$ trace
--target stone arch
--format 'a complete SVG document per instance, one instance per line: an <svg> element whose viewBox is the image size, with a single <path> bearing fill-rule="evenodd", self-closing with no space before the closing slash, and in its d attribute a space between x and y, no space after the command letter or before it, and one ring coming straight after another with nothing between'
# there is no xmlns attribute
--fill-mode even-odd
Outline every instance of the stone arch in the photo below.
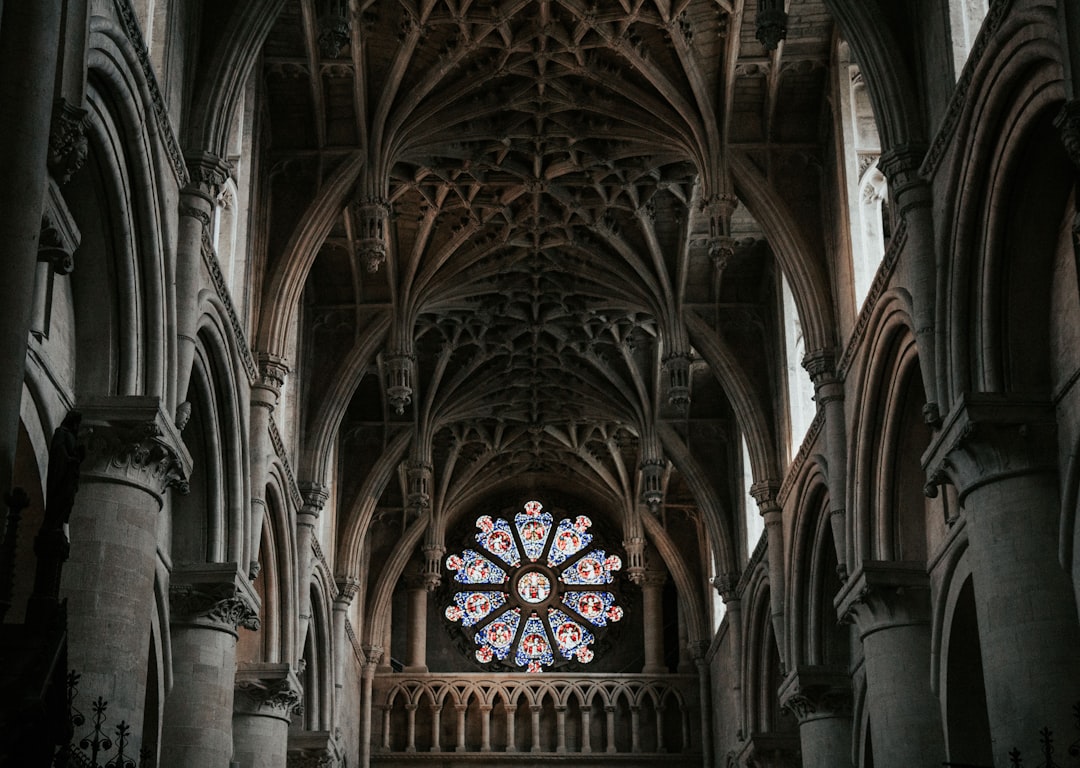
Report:
<svg viewBox="0 0 1080 768"><path fill-rule="evenodd" d="M938 290L945 300L938 302L944 345L941 355L950 379L944 384L951 404L965 390L1011 392L1047 397L1049 349L1031 340L1047 338L1048 316L1030 309L1043 304L1049 295L1056 235L1071 191L1073 173L1052 121L1065 97L1054 10L1041 6L1010 14L987 44L986 50L975 64L968 89L977 96L965 102L955 122L956 146L962 148L941 167L948 176L944 198L955 201L941 230L942 252L951 256L939 275Z"/></svg>
<svg viewBox="0 0 1080 768"><path fill-rule="evenodd" d="M808 351L831 349L835 346L836 329L831 300L820 248L811 242L795 222L797 220L768 179L743 155L733 152L730 161L732 173L739 196L762 228L780 266L791 287Z"/></svg>
<svg viewBox="0 0 1080 768"><path fill-rule="evenodd" d="M911 71L903 62L913 60L914 52L905 50L889 21L876 3L868 3L857 0L827 0L826 4L832 12L852 49L866 80L884 149L926 141L926 118L919 100L919 93Z"/></svg>
<svg viewBox="0 0 1080 768"><path fill-rule="evenodd" d="M836 560L829 517L828 477L824 457L816 455L805 463L790 496L798 500L793 520L788 567L788 582L791 586L791 593L786 605L787 613L786 623L789 647L787 656L792 666L807 664L821 664L822 624L830 618L835 626L835 612L832 606L832 595L822 594L823 581L828 577L822 571L822 557L828 553L822 550L832 549L832 560Z"/></svg>
<svg viewBox="0 0 1080 768"><path fill-rule="evenodd" d="M942 716L948 760L959 763L990 764L993 760L987 711L983 668L975 604L977 587L968 558L966 532L962 527L937 570L941 572L940 599L934 604L932 648L938 663L931 668L933 686L941 702Z"/></svg>
<svg viewBox="0 0 1080 768"><path fill-rule="evenodd" d="M852 421L848 487L854 494L848 525L847 554L849 573L864 559L892 560L901 559L926 560L926 519L910 511L910 507L924 508L923 477L920 458L930 436L916 433L922 423L921 406L925 402L908 297L904 291L893 291L882 296L875 307L867 332L870 341L856 370L855 401L860 404ZM897 496L905 492L906 506Z"/></svg>
<svg viewBox="0 0 1080 768"><path fill-rule="evenodd" d="M65 283L70 321L74 328L73 385L80 399L90 395L157 395L168 401L176 384L166 373L175 354L175 340L167 332L171 298L164 255L168 252L160 234L166 229L161 204L166 199L165 182L170 174L159 143L146 129L154 123L148 108L150 100L136 56L124 34L108 20L94 16L89 37L86 103L89 111L86 131L89 150L86 166L65 186L65 198L83 237L78 256L78 268Z"/></svg>

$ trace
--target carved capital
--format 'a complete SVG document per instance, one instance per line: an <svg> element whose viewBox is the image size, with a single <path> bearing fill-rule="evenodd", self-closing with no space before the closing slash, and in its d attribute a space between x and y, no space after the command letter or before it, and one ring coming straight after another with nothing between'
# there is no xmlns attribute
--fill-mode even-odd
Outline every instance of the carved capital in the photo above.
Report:
<svg viewBox="0 0 1080 768"><path fill-rule="evenodd" d="M185 159L190 177L190 183L182 190L182 194L195 196L204 200L212 208L220 193L222 187L232 174L232 167L227 161L211 153L205 152L198 152L185 155Z"/></svg>
<svg viewBox="0 0 1080 768"><path fill-rule="evenodd" d="M320 515L329 497L329 488L325 485L321 483L313 481L306 481L298 483L301 495L303 499L303 505L300 513L317 519Z"/></svg>
<svg viewBox="0 0 1080 768"><path fill-rule="evenodd" d="M711 581L712 584L724 602L726 604L737 598L737 589L741 576L739 572L732 571L715 576Z"/></svg>
<svg viewBox="0 0 1080 768"><path fill-rule="evenodd" d="M138 487L157 497L160 503L165 492L172 487L184 494L188 489L187 479L192 467L192 460L174 425L161 408L160 400L156 397L130 396L123 397L91 398L80 403L79 409L83 415L83 430L86 434L86 458L82 466L82 474L89 481L121 483Z"/></svg>
<svg viewBox="0 0 1080 768"><path fill-rule="evenodd" d="M74 105L61 98L54 102L47 160L48 170L58 184L63 185L83 167L88 154L88 141L85 134L88 111Z"/></svg>
<svg viewBox="0 0 1080 768"><path fill-rule="evenodd" d="M882 154L878 160L878 168L888 180L892 192L901 212L914 205L929 204L930 196L929 186L919 172L921 164L926 154L926 145L919 143L911 143L891 147Z"/></svg>
<svg viewBox="0 0 1080 768"><path fill-rule="evenodd" d="M366 659L368 666L373 666L377 665L383 660L384 650L381 646L369 645L361 647Z"/></svg>
<svg viewBox="0 0 1080 768"><path fill-rule="evenodd" d="M667 581L668 575L665 571L661 571L644 569L628 569L628 577L631 582L639 586L643 589L661 589Z"/></svg>
<svg viewBox="0 0 1080 768"><path fill-rule="evenodd" d="M255 386L269 391L273 396L275 400L280 397L281 390L290 371L287 361L283 357L266 352L257 354L257 360L259 372L259 376Z"/></svg>
<svg viewBox="0 0 1080 768"><path fill-rule="evenodd" d="M372 197L367 199L358 201L353 205L354 229L357 234L356 254L368 273L376 273L387 258L387 227L390 216L390 203L384 199L377 197Z"/></svg>
<svg viewBox="0 0 1080 768"><path fill-rule="evenodd" d="M997 393L967 393L960 398L922 459L922 465L928 476L927 493L936 495L936 486L946 480L955 486L961 503L971 491L982 486L1015 477L1054 470L1056 463L1056 420L1053 408L1049 403L1023 400Z"/></svg>
<svg viewBox="0 0 1080 768"><path fill-rule="evenodd" d="M862 638L876 631L893 627L927 623L929 619L929 579L923 563L907 562L866 561L852 574L834 601L838 616L842 622L855 624Z"/></svg>
<svg viewBox="0 0 1080 768"><path fill-rule="evenodd" d="M241 575L236 563L184 566L174 571L170 585L171 622L175 625L199 626L235 634L239 626L253 631L259 629L259 602L248 581Z"/></svg>
<svg viewBox="0 0 1080 768"><path fill-rule="evenodd" d="M422 574L425 588L428 592L432 592L441 584L441 567L442 559L445 554L446 550L442 545L429 543L423 546L422 550L424 557L424 568Z"/></svg>
<svg viewBox="0 0 1080 768"><path fill-rule="evenodd" d="M342 602L347 605L351 603L359 591L361 583L359 579L355 577L340 577L336 579L336 585L338 590L338 594L334 601L338 602Z"/></svg>
<svg viewBox="0 0 1080 768"><path fill-rule="evenodd" d="M781 685L779 695L781 706L791 712L798 720L800 724L818 719L841 718L851 718L853 710L853 704L850 677L841 669L819 666L802 666L791 672Z"/></svg>
<svg viewBox="0 0 1080 768"><path fill-rule="evenodd" d="M750 488L750 494L758 505L759 511L763 516L773 513L779 513L780 509L778 499L780 484L771 480L767 480L753 483Z"/></svg>
<svg viewBox="0 0 1080 768"><path fill-rule="evenodd" d="M1064 103L1053 123L1059 130L1062 143L1075 168L1080 169L1080 100L1071 100Z"/></svg>
<svg viewBox="0 0 1080 768"><path fill-rule="evenodd" d="M68 275L74 271L74 254L81 242L81 233L56 183L50 181L42 214L38 248L38 261L50 263L55 273L59 275Z"/></svg>
<svg viewBox="0 0 1080 768"><path fill-rule="evenodd" d="M836 379L836 359L834 349L816 349L806 353L802 361L802 367L806 370L816 387Z"/></svg>
<svg viewBox="0 0 1080 768"><path fill-rule="evenodd" d="M234 711L239 714L246 714L273 717L289 722L292 716L302 712L303 690L295 672L289 664L249 663L240 663L236 675L236 695L234 699Z"/></svg>

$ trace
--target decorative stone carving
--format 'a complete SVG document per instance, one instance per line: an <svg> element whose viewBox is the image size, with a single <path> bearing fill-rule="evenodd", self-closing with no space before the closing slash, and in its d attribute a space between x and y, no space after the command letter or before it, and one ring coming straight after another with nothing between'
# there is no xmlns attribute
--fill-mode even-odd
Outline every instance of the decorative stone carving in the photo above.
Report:
<svg viewBox="0 0 1080 768"><path fill-rule="evenodd" d="M379 198L370 198L354 204L353 208L356 236L356 253L368 273L376 273L387 258L387 226L390 214L390 206L387 201Z"/></svg>
<svg viewBox="0 0 1080 768"><path fill-rule="evenodd" d="M414 459L404 463L408 491L407 496L407 506L412 513L419 515L427 511L430 507L430 491L433 468L431 464L418 459Z"/></svg>
<svg viewBox="0 0 1080 768"><path fill-rule="evenodd" d="M289 721L293 715L302 713L303 689L297 678L294 670L287 664L274 664L252 663L239 665L236 675L236 687L237 695L234 700L234 708L237 713L252 714L273 717Z"/></svg>
<svg viewBox="0 0 1080 768"><path fill-rule="evenodd" d="M258 600L246 578L242 578L235 563L182 567L173 573L169 591L172 624L191 624L235 633L240 626L254 631L259 629Z"/></svg>
<svg viewBox="0 0 1080 768"><path fill-rule="evenodd" d="M669 375L668 403L684 411L690 404L689 372L691 359L689 354L685 352L676 352L667 356L663 361L664 368Z"/></svg>
<svg viewBox="0 0 1080 768"><path fill-rule="evenodd" d="M784 681L779 692L781 706L789 711L802 723L817 719L846 717L851 718L853 710L853 703L850 679L843 670L830 667L812 666L803 666L791 672Z"/></svg>
<svg viewBox="0 0 1080 768"><path fill-rule="evenodd" d="M936 486L947 479L956 487L961 505L968 493L976 488L1005 478L1045 471L1052 471L1056 465L1056 420L1052 406L1043 402L1020 400L1007 395L994 393L966 393L960 398L922 459L928 478L926 492L936 496Z"/></svg>
<svg viewBox="0 0 1080 768"><path fill-rule="evenodd" d="M783 9L783 0L759 0L756 21L756 39L769 51L775 50L781 41L785 39L787 32L787 14Z"/></svg>
<svg viewBox="0 0 1080 768"><path fill-rule="evenodd" d="M1080 171L1080 100L1073 99L1065 102L1054 120L1054 124L1060 132L1062 143L1070 159L1075 167Z"/></svg>
<svg viewBox="0 0 1080 768"><path fill-rule="evenodd" d="M415 356L407 353L390 354L385 358L386 374L386 392L387 400L397 415L402 415L406 406L410 404L413 391L412 384L415 362Z"/></svg>
<svg viewBox="0 0 1080 768"><path fill-rule="evenodd" d="M430 543L422 546L422 551L424 555L424 565L422 577L425 588L428 592L432 592L438 587L441 582L441 567L442 559L446 551L445 547L438 544Z"/></svg>
<svg viewBox="0 0 1080 768"><path fill-rule="evenodd" d="M259 373L256 386L265 390L272 394L275 402L280 396L282 388L289 373L290 369L285 359L280 356L265 352L258 354L257 359Z"/></svg>
<svg viewBox="0 0 1080 768"><path fill-rule="evenodd" d="M199 152L185 155L190 180L188 185L184 187L183 194L199 196L211 209L220 194L222 187L232 174L232 168L230 164L221 158L211 153L205 152Z"/></svg>
<svg viewBox="0 0 1080 768"><path fill-rule="evenodd" d="M81 242L81 233L55 182L50 181L43 211L38 247L38 261L51 264L55 274L63 276L71 274L74 270L74 254Z"/></svg>
<svg viewBox="0 0 1080 768"><path fill-rule="evenodd" d="M334 601L342 601L349 605L360 590L361 583L358 578L349 576L336 579L336 585L338 590L338 594Z"/></svg>
<svg viewBox="0 0 1080 768"><path fill-rule="evenodd" d="M661 458L645 458L641 463L642 483L641 501L654 513L658 510L664 499L663 480L667 462Z"/></svg>
<svg viewBox="0 0 1080 768"><path fill-rule="evenodd" d="M188 478L192 463L175 427L161 410L159 399L152 397L133 396L118 398L91 399L82 406L84 430L88 436L85 441L86 451L83 473L85 477L132 484L160 497L171 487L183 493L188 491Z"/></svg>
<svg viewBox="0 0 1080 768"><path fill-rule="evenodd" d="M319 31L318 36L318 44L321 55L326 58L337 58L350 39L350 27L348 17L336 13L322 16L318 20Z"/></svg>
<svg viewBox="0 0 1080 768"><path fill-rule="evenodd" d="M50 173L59 185L64 185L83 167L88 154L88 143L85 133L88 111L69 103L63 99L57 99L54 105L47 160L47 165Z"/></svg>
<svg viewBox="0 0 1080 768"><path fill-rule="evenodd" d="M329 497L329 488L324 484L313 481L305 481L298 484L301 495L303 499L303 504L300 513L313 519L318 519Z"/></svg>
<svg viewBox="0 0 1080 768"><path fill-rule="evenodd" d="M928 623L929 619L929 579L923 563L908 562L865 561L846 583L833 603L842 622L855 624L861 636L865 636L876 630L900 624Z"/></svg>
<svg viewBox="0 0 1080 768"><path fill-rule="evenodd" d="M719 574L710 581L726 605L732 600L738 599L737 589L741 577L741 573L734 571Z"/></svg>

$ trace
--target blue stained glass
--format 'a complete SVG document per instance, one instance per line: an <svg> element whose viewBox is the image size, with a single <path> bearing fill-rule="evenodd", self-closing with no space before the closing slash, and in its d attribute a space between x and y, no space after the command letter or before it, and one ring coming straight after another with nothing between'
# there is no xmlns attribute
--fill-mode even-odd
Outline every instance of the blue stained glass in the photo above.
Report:
<svg viewBox="0 0 1080 768"><path fill-rule="evenodd" d="M563 603L578 614L596 626L603 627L613 621L617 621L622 618L622 609L614 605L614 594L607 592L588 591L590 592L566 592L563 597Z"/></svg>
<svg viewBox="0 0 1080 768"><path fill-rule="evenodd" d="M475 536L476 540L480 545L512 567L519 565L520 561L520 556L517 545L513 537L509 523L501 518L493 519L486 515L478 518L476 525L482 531Z"/></svg>
<svg viewBox="0 0 1080 768"><path fill-rule="evenodd" d="M595 638L591 632L572 620L564 612L551 607L548 612L548 618L553 630L556 643L560 652L564 658L569 659L579 655L580 651L593 643ZM582 659L584 661L591 659L591 654L588 654L588 658Z"/></svg>
<svg viewBox="0 0 1080 768"><path fill-rule="evenodd" d="M525 505L525 511L515 516L515 525L524 548L526 556L532 561L537 560L543 552L550 532L553 519L550 513L542 511L542 506L539 502L531 501Z"/></svg>
<svg viewBox="0 0 1080 768"><path fill-rule="evenodd" d="M552 650L541 619L534 613L526 620L521 639L518 644L515 661L518 666L525 666L529 672L539 672L542 666L550 666L554 661Z"/></svg>
<svg viewBox="0 0 1080 768"><path fill-rule="evenodd" d="M452 555L446 559L447 569L457 571L455 578L458 582L466 584L501 584L507 580L506 572L486 558L473 550L465 550L460 556Z"/></svg>
<svg viewBox="0 0 1080 768"><path fill-rule="evenodd" d="M476 633L475 640L481 647L477 652L477 658L483 661L488 661L493 657L503 661L508 655L520 622L520 609L515 608L505 612L492 622Z"/></svg>
<svg viewBox="0 0 1080 768"><path fill-rule="evenodd" d="M455 594L454 601L463 626L473 626L492 612L505 604L506 598L505 593L494 591L486 592L460 592Z"/></svg>
<svg viewBox="0 0 1080 768"><path fill-rule="evenodd" d="M557 526L550 551L547 560L549 566L554 567L559 565L571 556L588 546L592 540L592 535L585 530L592 524L588 517L579 515L574 521L564 518Z"/></svg>
<svg viewBox="0 0 1080 768"><path fill-rule="evenodd" d="M616 556L606 557L604 550L593 550L562 572L561 579L565 584L602 584L611 583L613 579L612 572L621 569L621 560Z"/></svg>

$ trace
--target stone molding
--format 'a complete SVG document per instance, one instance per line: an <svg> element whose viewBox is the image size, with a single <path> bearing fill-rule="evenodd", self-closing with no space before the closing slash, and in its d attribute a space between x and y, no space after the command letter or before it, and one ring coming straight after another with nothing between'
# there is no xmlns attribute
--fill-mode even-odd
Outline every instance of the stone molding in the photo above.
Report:
<svg viewBox="0 0 1080 768"><path fill-rule="evenodd" d="M779 699L782 707L792 713L801 724L820 719L851 718L853 713L853 697L850 677L841 668L824 666L800 665L786 676L779 690Z"/></svg>
<svg viewBox="0 0 1080 768"><path fill-rule="evenodd" d="M1053 407L1045 402L1024 400L1000 393L964 393L948 415L941 429L922 458L922 465L927 474L926 494L933 497L941 483L948 482L955 486L961 505L968 493L981 486L1013 477L1052 471L1056 468L1056 421Z"/></svg>
<svg viewBox="0 0 1080 768"><path fill-rule="evenodd" d="M864 561L849 578L833 602L841 622L855 624L862 639L879 630L902 626L928 624L930 620L929 579L924 562Z"/></svg>
<svg viewBox="0 0 1080 768"><path fill-rule="evenodd" d="M54 104L47 160L48 171L59 185L64 185L82 168L88 155L88 141L85 133L88 122L88 111L59 97Z"/></svg>
<svg viewBox="0 0 1080 768"><path fill-rule="evenodd" d="M172 625L197 626L235 634L240 627L255 631L259 629L259 600L248 581L241 573L236 563L216 563L177 567L172 573L169 591Z"/></svg>
<svg viewBox="0 0 1080 768"><path fill-rule="evenodd" d="M289 734L288 741L288 749L286 762L287 768L337 768L340 764L340 759L338 746L332 734L328 731L297 731Z"/></svg>
<svg viewBox="0 0 1080 768"><path fill-rule="evenodd" d="M81 242L81 232L77 225L55 180L50 178L43 208L38 248L38 261L50 263L55 274L63 276L71 274L74 270L74 255Z"/></svg>
<svg viewBox="0 0 1080 768"><path fill-rule="evenodd" d="M192 460L172 420L164 412L159 398L147 396L117 397L91 398L79 402L78 409L83 415L82 427L86 434L86 459L82 466L82 474L86 481L109 482L131 485L154 495L162 504L165 491L176 487L182 494L187 492Z"/></svg>
<svg viewBox="0 0 1080 768"><path fill-rule="evenodd" d="M739 764L752 768L795 768L800 765L800 753L798 736L794 734L760 733L752 733L738 754Z"/></svg>
<svg viewBox="0 0 1080 768"><path fill-rule="evenodd" d="M237 694L234 699L234 712L238 714L272 717L290 722L293 715L302 713L303 688L292 665L283 663L240 663L236 675L236 688Z"/></svg>

